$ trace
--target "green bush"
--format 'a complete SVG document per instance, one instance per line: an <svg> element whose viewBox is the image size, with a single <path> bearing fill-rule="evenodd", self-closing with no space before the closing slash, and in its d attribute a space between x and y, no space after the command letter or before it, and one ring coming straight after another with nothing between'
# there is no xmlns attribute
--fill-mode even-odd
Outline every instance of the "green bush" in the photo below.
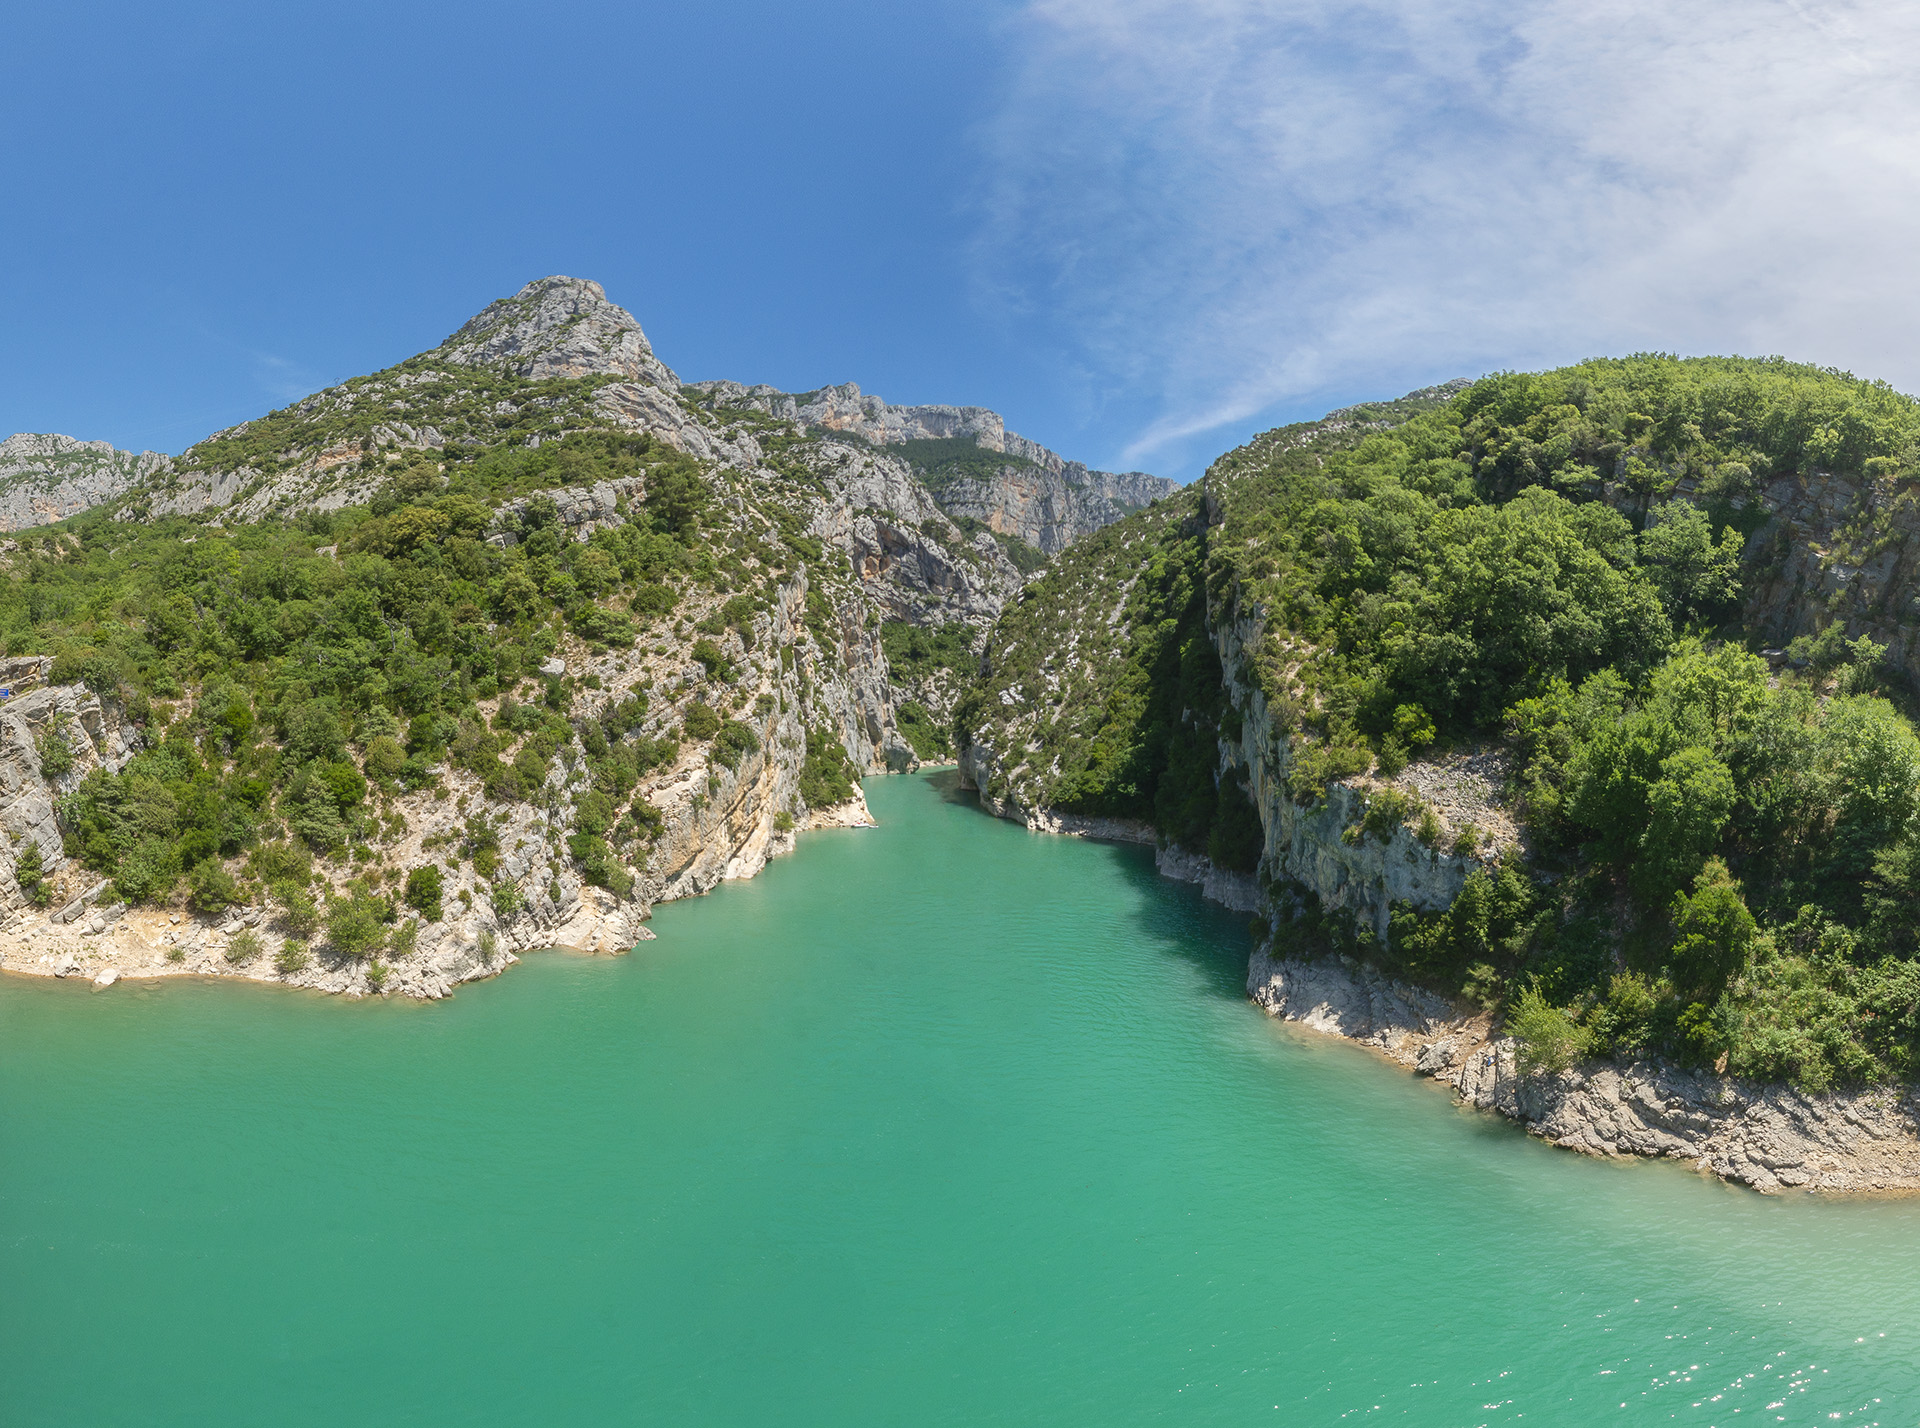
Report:
<svg viewBox="0 0 1920 1428"><path fill-rule="evenodd" d="M807 751L798 782L798 792L810 809L822 809L845 803L853 797L855 788L854 771L842 745L827 730L818 729L807 732Z"/></svg>
<svg viewBox="0 0 1920 1428"><path fill-rule="evenodd" d="M52 725L36 737L35 743L43 775L50 779L60 777L75 768L76 757L64 726L64 716L58 716Z"/></svg>
<svg viewBox="0 0 1920 1428"><path fill-rule="evenodd" d="M215 913L245 901L245 895L237 880L215 859L208 859L195 865L188 874L190 905L203 912Z"/></svg>
<svg viewBox="0 0 1920 1428"><path fill-rule="evenodd" d="M978 663L971 653L971 644L976 635L972 627L959 622L927 627L896 621L884 621L881 626L882 647L895 682L921 682L940 670L960 675L972 675Z"/></svg>
<svg viewBox="0 0 1920 1428"><path fill-rule="evenodd" d="M28 837L23 843L15 857L14 876L17 885L30 904L36 907L45 907L50 899L50 891L45 883L44 861L40 846L34 838Z"/></svg>
<svg viewBox="0 0 1920 1428"><path fill-rule="evenodd" d="M1555 1073L1568 1070L1587 1054L1592 1044L1592 1033L1575 1021L1567 1010L1549 1005L1535 987L1524 988L1506 1017L1506 1030L1519 1041L1517 1058L1523 1071L1530 1073Z"/></svg>
<svg viewBox="0 0 1920 1428"><path fill-rule="evenodd" d="M917 757L926 762L938 762L952 757L951 741L946 730L938 726L925 707L915 701L905 701L895 706L895 721L902 735L913 749Z"/></svg>
<svg viewBox="0 0 1920 1428"><path fill-rule="evenodd" d="M704 743L714 738L721 728L721 717L706 703L696 700L689 707L683 719L683 729L688 741L696 743Z"/></svg>
<svg viewBox="0 0 1920 1428"><path fill-rule="evenodd" d="M297 883L283 882L274 885L274 898L281 908L281 919L290 931L299 937L308 937L320 927L321 912L314 898Z"/></svg>
<svg viewBox="0 0 1920 1428"><path fill-rule="evenodd" d="M1724 862L1713 857L1696 877L1692 894L1674 895L1670 915L1675 938L1669 957L1672 978L1678 988L1709 1002L1748 967L1757 939L1758 927L1741 894L1741 885L1732 878Z"/></svg>
<svg viewBox="0 0 1920 1428"><path fill-rule="evenodd" d="M696 663L700 664L710 678L726 682L732 680L732 668L718 647L711 640L703 638L695 642L689 653Z"/></svg>
<svg viewBox="0 0 1920 1428"><path fill-rule="evenodd" d="M623 897L632 889L633 877L625 869L604 838L590 834L577 832L569 836L568 845L570 853L580 868L583 878L593 885L603 887Z"/></svg>
<svg viewBox="0 0 1920 1428"><path fill-rule="evenodd" d="M720 727L714 740L712 758L729 769L736 768L743 757L759 751L761 746L758 738L750 726L735 720L727 720Z"/></svg>
<svg viewBox="0 0 1920 1428"><path fill-rule="evenodd" d="M389 911L383 902L361 889L353 888L344 896L330 896L327 900L325 924L328 942L338 955L348 960L359 961L370 957L384 945L386 938L385 922Z"/></svg>
<svg viewBox="0 0 1920 1428"><path fill-rule="evenodd" d="M404 896L405 904L420 913L428 922L438 923L442 916L443 879L441 870L437 864L428 863L412 870L408 876Z"/></svg>

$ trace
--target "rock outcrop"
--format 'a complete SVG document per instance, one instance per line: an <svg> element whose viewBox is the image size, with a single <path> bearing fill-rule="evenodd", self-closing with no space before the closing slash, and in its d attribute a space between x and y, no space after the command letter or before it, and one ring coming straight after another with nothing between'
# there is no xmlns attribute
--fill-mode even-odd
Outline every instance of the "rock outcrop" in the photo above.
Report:
<svg viewBox="0 0 1920 1428"><path fill-rule="evenodd" d="M152 479L169 466L168 458L153 452L130 453L100 441L80 441L63 435L19 433L0 441L0 531L16 531L53 523L118 498Z"/></svg>
<svg viewBox="0 0 1920 1428"><path fill-rule="evenodd" d="M594 281L555 276L533 281L514 296L496 301L461 327L436 350L446 361L469 367L500 367L535 381L552 378L618 375L670 391L678 390L680 380L655 354L639 323L626 310L609 302L602 287Z"/></svg>
<svg viewBox="0 0 1920 1428"><path fill-rule="evenodd" d="M994 533L1019 539L1051 556L1075 540L1180 489L1175 481L1138 472L1116 473L1093 470L1007 430L1001 415L985 408L937 405L894 406L848 382L802 394L783 393L771 387L715 381L692 384L710 410L753 410L812 431L845 433L873 446L910 448L909 443L958 440L1008 460L970 463L964 473L939 473L932 483L940 508L953 518L979 521Z"/></svg>
<svg viewBox="0 0 1920 1428"><path fill-rule="evenodd" d="M938 498L943 509L956 518L977 520L998 534L1015 537L1051 556L1075 541L1179 489L1172 481L1136 472L1118 473L1091 470L1078 463L1064 463L1058 468L1032 461L1004 464L986 474L954 476L938 483Z"/></svg>

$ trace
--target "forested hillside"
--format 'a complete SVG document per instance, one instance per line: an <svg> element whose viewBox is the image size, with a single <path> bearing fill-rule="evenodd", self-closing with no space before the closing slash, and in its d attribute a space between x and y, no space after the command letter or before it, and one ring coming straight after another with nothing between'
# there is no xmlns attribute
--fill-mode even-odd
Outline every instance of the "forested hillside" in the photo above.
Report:
<svg viewBox="0 0 1920 1428"><path fill-rule="evenodd" d="M397 988L431 995L494 966L498 947L631 944L650 903L751 874L811 818L864 818L856 778L940 750L943 722L911 698L950 699L950 681L909 661L902 640L938 649L950 674L1022 579L1003 539L949 520L909 464L866 441L746 408L720 409L658 360L636 322L590 282L550 277L490 306L438 347L205 439L173 462L120 463L93 508L0 549L0 631L18 710L0 803L6 934L28 952L100 961L106 942L44 947L44 911L108 940L139 924L177 966L281 976L346 990ZM159 914L187 910L224 934L183 943ZM902 651L904 694L890 680L891 649Z"/></svg>
<svg viewBox="0 0 1920 1428"><path fill-rule="evenodd" d="M1182 512L1158 509L1106 530L1008 610L990 643L990 671L964 708L962 736L989 791L1023 805L1152 817L1164 836L1258 866L1280 909L1279 940L1358 953L1399 975L1503 1009L1545 1062L1644 1051L1807 1086L1920 1074L1920 791L1906 660L1916 590L1899 579L1783 582L1783 572L1901 568L1920 484L1920 406L1880 384L1786 362L1644 356L1481 381L1270 433L1217 461ZM1355 877L1348 851L1387 841L1449 888L1444 906L1396 903ZM1495 797L1515 836L1467 824L1420 792L1465 765L1499 768ZM1235 838L1231 813L1250 775L1264 840ZM1086 682L1075 652L1104 644L1120 656L1114 673Z"/></svg>

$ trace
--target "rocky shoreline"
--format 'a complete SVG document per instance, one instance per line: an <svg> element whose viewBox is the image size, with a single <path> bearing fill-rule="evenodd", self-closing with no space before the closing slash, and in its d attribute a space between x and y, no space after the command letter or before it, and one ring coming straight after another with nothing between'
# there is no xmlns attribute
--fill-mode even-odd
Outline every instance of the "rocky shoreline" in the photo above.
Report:
<svg viewBox="0 0 1920 1428"><path fill-rule="evenodd" d="M479 909L435 923L420 922L413 952L392 960L383 986L370 985L365 963L320 958L292 971L277 970L269 949L280 941L267 908L241 908L211 916L175 909L97 904L109 884L103 883L51 914L18 916L0 931L0 974L83 980L102 990L123 982L186 976L276 984L354 997L376 994L438 1001L461 984L498 976L531 951L550 950L592 955L623 955L656 935L644 925L652 905L627 903L600 889L583 886L547 919L527 915L504 927ZM788 833L730 859L722 879L672 886L663 901L704 894L720 881L754 877L771 857L794 850L795 834ZM858 784L853 799L809 815L807 829L876 827ZM234 941L244 930L255 930L263 946L253 957L235 961L228 956Z"/></svg>
<svg viewBox="0 0 1920 1428"><path fill-rule="evenodd" d="M1257 948L1250 959L1247 987L1250 998L1271 1016L1373 1048L1403 1066L1455 1089L1462 1103L1506 1116L1555 1146L1594 1156L1668 1158L1767 1194L1793 1188L1844 1195L1920 1191L1920 1105L1907 1087L1887 1086L1846 1093L1807 1096L1783 1085L1760 1085L1647 1060L1626 1065L1592 1062L1556 1075L1522 1075L1513 1038L1498 1034L1485 1014L1469 1014L1432 994L1398 983L1355 961L1332 957L1311 961L1277 958Z"/></svg>
<svg viewBox="0 0 1920 1428"><path fill-rule="evenodd" d="M1444 998L1397 981L1353 959L1330 957L1310 961L1273 955L1269 945L1251 952L1246 988L1250 999L1270 1016L1362 1045L1454 1090L1461 1103L1504 1116L1556 1146L1592 1156L1682 1159L1703 1172L1770 1194L1792 1189L1848 1195L1920 1191L1920 1100L1910 1088L1894 1085L1818 1096L1643 1059L1627 1065L1593 1062L1557 1075L1522 1074L1515 1039L1500 1033L1486 1013L1461 1009ZM1158 845L1155 862L1162 876L1199 885L1204 896L1233 910L1271 914L1255 878L1218 869L1205 857ZM1155 834L1147 824L1031 809L981 793L982 809L1037 831L1153 846ZM978 763L962 768L978 778Z"/></svg>

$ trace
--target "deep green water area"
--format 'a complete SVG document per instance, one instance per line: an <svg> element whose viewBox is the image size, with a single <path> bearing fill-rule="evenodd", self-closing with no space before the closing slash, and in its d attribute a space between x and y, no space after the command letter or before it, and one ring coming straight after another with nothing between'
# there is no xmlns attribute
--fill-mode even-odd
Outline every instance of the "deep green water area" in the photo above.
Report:
<svg viewBox="0 0 1920 1428"><path fill-rule="evenodd" d="M620 960L544 953L441 1004L348 1001L257 985L0 981L0 1424L30 1425L784 1424L1888 1423L1920 1422L1920 1201L1764 1200L1672 1165L1600 1163L1546 1147L1358 1049L1269 1022L1243 998L1246 922L1157 877L1146 852L1038 835L985 816L939 774L868 783L880 828L810 835L757 879L657 910L654 941Z"/></svg>

